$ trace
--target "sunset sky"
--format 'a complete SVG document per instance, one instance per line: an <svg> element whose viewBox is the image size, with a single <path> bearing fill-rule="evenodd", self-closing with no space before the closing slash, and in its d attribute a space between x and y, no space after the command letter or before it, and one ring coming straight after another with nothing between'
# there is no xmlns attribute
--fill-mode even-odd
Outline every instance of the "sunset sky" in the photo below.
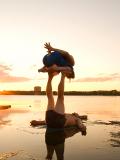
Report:
<svg viewBox="0 0 120 160"><path fill-rule="evenodd" d="M37 69L43 66L42 59L46 52L44 45L45 42L50 42L53 47L64 49L74 56L76 64L74 68L76 75L75 79L70 82L66 78L66 83L65 90L85 91L96 90L114 90L112 89L120 90L120 0L0 0L0 90L33 90L34 86L38 85L42 87L42 90L45 90L47 79L47 73L38 73ZM53 81L53 90L57 90L57 87L60 76L56 76Z"/></svg>

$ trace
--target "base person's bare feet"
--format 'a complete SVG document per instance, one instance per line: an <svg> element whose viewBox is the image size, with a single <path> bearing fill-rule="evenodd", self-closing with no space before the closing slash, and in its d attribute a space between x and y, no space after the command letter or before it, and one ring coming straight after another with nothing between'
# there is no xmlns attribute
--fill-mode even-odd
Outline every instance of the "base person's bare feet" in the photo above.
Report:
<svg viewBox="0 0 120 160"><path fill-rule="evenodd" d="M48 67L48 72L57 72L58 70L57 64L56 66L55 64L50 67Z"/></svg>

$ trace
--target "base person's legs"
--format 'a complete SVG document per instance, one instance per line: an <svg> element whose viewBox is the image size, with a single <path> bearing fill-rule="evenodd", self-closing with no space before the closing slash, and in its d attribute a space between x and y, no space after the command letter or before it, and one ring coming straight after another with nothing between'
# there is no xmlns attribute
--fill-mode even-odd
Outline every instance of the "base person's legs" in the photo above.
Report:
<svg viewBox="0 0 120 160"><path fill-rule="evenodd" d="M53 75L50 73L48 73L48 80L46 88L46 94L48 99L47 110L47 111L50 110L54 110L54 100L52 90L52 86L51 82L52 84ZM34 120L30 122L32 126L43 125L47 124L46 123L45 121Z"/></svg>
<svg viewBox="0 0 120 160"><path fill-rule="evenodd" d="M64 86L65 76L62 72L61 77L61 79L59 84L58 87L58 96L57 101L55 106L55 110L57 113L64 114L65 110L64 103Z"/></svg>
<svg viewBox="0 0 120 160"><path fill-rule="evenodd" d="M52 73L48 73L48 80L46 88L46 94L48 99L47 110L54 110L54 99L52 91L52 86L51 82L52 84L53 74Z"/></svg>

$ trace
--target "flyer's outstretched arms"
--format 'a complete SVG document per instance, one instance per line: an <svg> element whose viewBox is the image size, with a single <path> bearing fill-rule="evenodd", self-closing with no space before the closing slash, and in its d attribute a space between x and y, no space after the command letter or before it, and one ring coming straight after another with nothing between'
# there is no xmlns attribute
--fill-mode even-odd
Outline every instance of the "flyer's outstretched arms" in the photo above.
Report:
<svg viewBox="0 0 120 160"><path fill-rule="evenodd" d="M60 53L61 53L61 54L64 58L68 60L68 61L73 67L75 64L75 62L73 56L68 53L67 51L59 49L52 47L50 43L45 43L44 45L45 46L43 47L47 49L49 54L52 54L52 51L56 51Z"/></svg>

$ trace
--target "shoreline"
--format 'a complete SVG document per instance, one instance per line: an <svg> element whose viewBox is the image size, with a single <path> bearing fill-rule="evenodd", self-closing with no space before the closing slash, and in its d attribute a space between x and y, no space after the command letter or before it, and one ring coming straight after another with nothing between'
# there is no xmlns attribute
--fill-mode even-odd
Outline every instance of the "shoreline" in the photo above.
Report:
<svg viewBox="0 0 120 160"><path fill-rule="evenodd" d="M120 91L114 90L107 91L103 90L100 90L96 91L66 91L65 90L64 95L75 96L120 96ZM35 92L31 90L32 91L27 91L11 90L3 90L5 91L0 91L0 95L46 95L46 92L45 91L41 91L36 94ZM53 91L53 95L57 95L57 91Z"/></svg>

